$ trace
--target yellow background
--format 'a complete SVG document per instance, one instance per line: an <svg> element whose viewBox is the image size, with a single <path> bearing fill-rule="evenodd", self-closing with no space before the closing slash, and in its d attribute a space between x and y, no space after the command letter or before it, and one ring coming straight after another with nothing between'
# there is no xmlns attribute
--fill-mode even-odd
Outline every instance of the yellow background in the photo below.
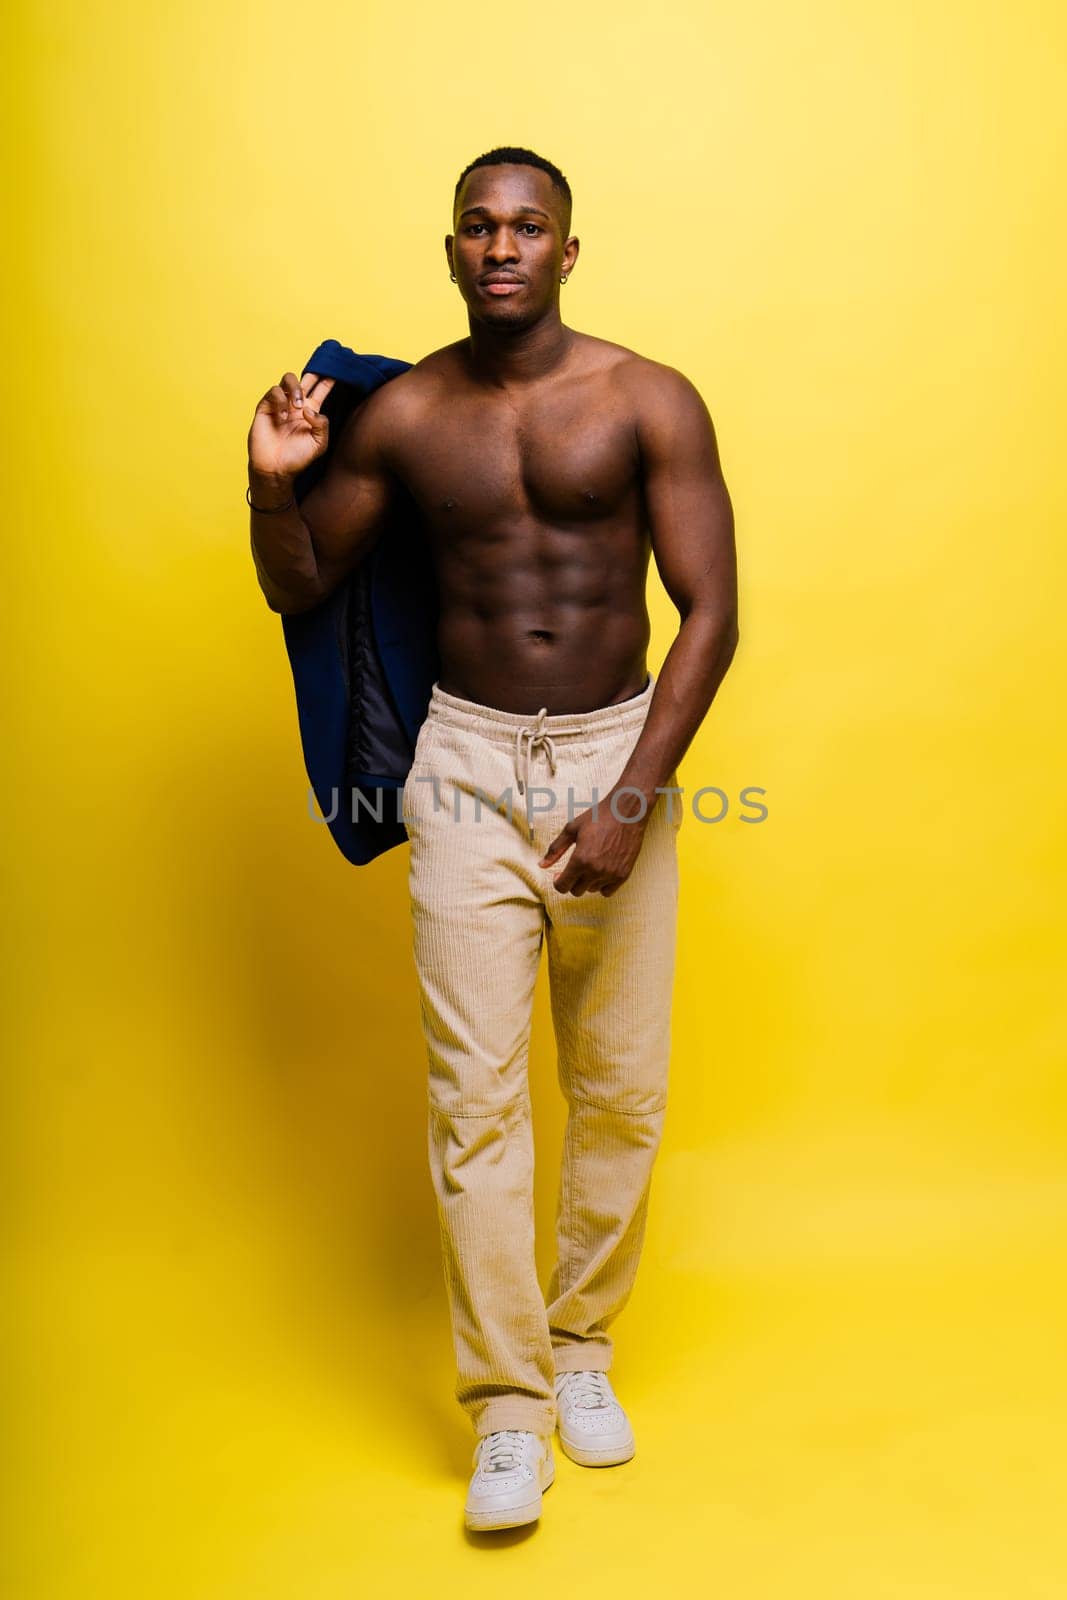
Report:
<svg viewBox="0 0 1067 1600"><path fill-rule="evenodd" d="M1061 1495L1065 1406L1062 713L1064 19L1052 0L852 0L456 7L263 4L73 5L63 0L13 13L4 148L16 224L7 242L7 684L18 696L6 733L9 1336L12 1595L297 1600L373 1595L705 1592L745 1600L1062 1596L1067 1582ZM639 1436L633 1465L597 1474L562 1460L538 1529L478 1543L460 1525L472 1440L458 1408L424 1141L424 1065L406 905L406 846L357 872L310 821L281 624L260 598L248 549L244 444L255 400L324 337L411 360L467 331L442 250L458 170L495 143L529 144L560 164L573 185L581 259L561 302L567 322L680 367L708 399L738 517L742 644L733 670L681 769L683 784L767 789L766 823L685 824L672 1106L638 1290L619 1325L615 1376ZM543 980L533 1026L542 1264L547 1273L561 1115ZM656 671L676 619L653 580Z"/></svg>

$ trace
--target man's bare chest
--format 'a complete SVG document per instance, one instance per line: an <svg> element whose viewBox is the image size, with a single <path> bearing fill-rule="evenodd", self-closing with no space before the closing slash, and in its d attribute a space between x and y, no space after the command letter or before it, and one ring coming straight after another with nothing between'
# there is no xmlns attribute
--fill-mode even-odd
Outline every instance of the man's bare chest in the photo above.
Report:
<svg viewBox="0 0 1067 1600"><path fill-rule="evenodd" d="M529 518L557 526L615 517L628 506L639 486L639 459L633 418L614 396L579 391L575 396L558 390L540 402L517 405L505 398L476 402L460 401L448 409L435 410L417 433L405 440L398 465L404 481L425 521L443 533L451 523L466 530L497 527L503 521Z"/></svg>

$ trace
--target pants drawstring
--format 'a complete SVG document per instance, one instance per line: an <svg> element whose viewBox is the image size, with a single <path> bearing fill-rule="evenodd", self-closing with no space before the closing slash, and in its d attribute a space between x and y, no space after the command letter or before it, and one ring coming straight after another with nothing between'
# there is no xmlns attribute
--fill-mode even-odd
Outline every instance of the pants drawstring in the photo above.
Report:
<svg viewBox="0 0 1067 1600"><path fill-rule="evenodd" d="M548 761L550 774L554 776L556 769L556 753L553 738L544 727L544 720L547 714L547 707L542 707L538 713L535 723L522 726L517 730L515 744L515 766L519 796L524 796L530 784L532 754L535 747L543 747ZM559 727L554 730L557 734L570 733L580 733L585 730L581 724L568 727ZM531 836L533 832L532 816L529 820Z"/></svg>

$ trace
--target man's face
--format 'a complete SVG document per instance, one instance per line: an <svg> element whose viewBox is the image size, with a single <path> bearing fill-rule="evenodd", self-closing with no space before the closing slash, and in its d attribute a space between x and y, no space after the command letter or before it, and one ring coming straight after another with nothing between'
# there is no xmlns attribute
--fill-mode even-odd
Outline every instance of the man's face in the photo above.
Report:
<svg viewBox="0 0 1067 1600"><path fill-rule="evenodd" d="M538 319L558 299L561 271L567 271L577 253L577 240L566 241L563 232L563 199L556 191L548 174L535 167L515 164L475 168L465 180L456 205L455 234L446 238L446 249L459 289L473 317L498 327L522 327Z"/></svg>

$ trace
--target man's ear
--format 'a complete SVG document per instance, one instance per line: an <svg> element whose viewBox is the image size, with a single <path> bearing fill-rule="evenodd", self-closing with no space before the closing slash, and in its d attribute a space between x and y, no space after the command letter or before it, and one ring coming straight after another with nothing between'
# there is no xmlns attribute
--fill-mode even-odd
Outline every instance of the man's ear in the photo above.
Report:
<svg viewBox="0 0 1067 1600"><path fill-rule="evenodd" d="M450 272L454 271L454 267L452 255L452 251L454 240L454 235L450 234L445 236L445 248L446 256Z"/></svg>

